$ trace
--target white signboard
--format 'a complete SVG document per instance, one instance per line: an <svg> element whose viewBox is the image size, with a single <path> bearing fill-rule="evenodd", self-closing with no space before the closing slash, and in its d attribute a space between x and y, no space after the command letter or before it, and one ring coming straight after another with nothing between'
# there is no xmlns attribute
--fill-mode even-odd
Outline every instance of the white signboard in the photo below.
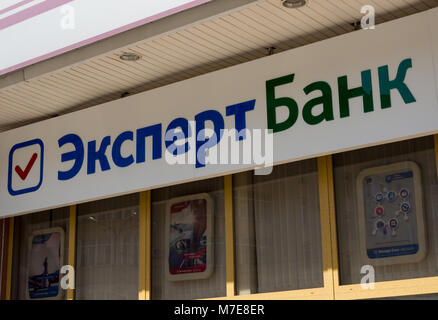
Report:
<svg viewBox="0 0 438 320"><path fill-rule="evenodd" d="M257 130L273 129L273 149L268 152L274 163L283 163L340 151L430 134L438 132L437 69L436 39L430 26L438 19L438 9L377 26L376 30L359 31L146 92L91 108L6 132L0 135L0 215L5 216L34 211L159 187L191 180L205 178L257 167ZM252 140L252 148L243 155L253 156L252 161L238 164L212 164L204 157L214 155L214 142L209 133L203 138L202 133L204 128L214 129L219 138L223 129L248 130L247 134L231 139L240 146ZM171 164L174 145L183 145L175 153L196 154L196 162L185 164ZM216 148L224 146L229 140L221 137ZM170 133L181 135L166 142Z"/></svg>
<svg viewBox="0 0 438 320"><path fill-rule="evenodd" d="M0 3L0 44L8 50L2 50L0 62L0 75L52 57L139 26L207 2L212 0L150 0L144 1L132 0L3 0Z"/></svg>

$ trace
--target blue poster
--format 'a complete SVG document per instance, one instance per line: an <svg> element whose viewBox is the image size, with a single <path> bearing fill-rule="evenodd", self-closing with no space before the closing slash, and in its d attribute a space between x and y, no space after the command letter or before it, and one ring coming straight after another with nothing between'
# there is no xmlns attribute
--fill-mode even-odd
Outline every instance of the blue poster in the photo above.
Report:
<svg viewBox="0 0 438 320"><path fill-rule="evenodd" d="M30 299L53 299L60 296L60 273L62 254L62 232L51 232L43 233L39 232L32 235L30 252L29 257L28 286L28 295Z"/></svg>
<svg viewBox="0 0 438 320"><path fill-rule="evenodd" d="M410 262L417 261L423 257L425 252L425 243L421 178L421 173L418 165L412 162L403 162L390 165L366 169L358 176L358 186L359 210L361 217L362 249L366 254L366 258L374 264L385 264Z"/></svg>

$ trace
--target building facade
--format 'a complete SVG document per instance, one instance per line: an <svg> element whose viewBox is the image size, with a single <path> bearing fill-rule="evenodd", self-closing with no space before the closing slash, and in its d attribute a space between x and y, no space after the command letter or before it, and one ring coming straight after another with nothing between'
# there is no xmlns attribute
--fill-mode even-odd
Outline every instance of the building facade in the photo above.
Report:
<svg viewBox="0 0 438 320"><path fill-rule="evenodd" d="M93 9L76 0L45 8L28 4L20 15L20 1L0 9L0 35L18 52L23 49L11 41L23 27L37 26L40 21L60 18L62 30L42 36L45 51L27 39L30 52L14 55L1 65L0 94L0 286L1 299L141 299L322 299L435 298L438 293L438 234L434 227L438 218L438 38L438 0L369 1L324 1L236 0L188 1L147 8L121 8L109 1L106 10L121 10L117 26L102 19L93 25Z"/></svg>

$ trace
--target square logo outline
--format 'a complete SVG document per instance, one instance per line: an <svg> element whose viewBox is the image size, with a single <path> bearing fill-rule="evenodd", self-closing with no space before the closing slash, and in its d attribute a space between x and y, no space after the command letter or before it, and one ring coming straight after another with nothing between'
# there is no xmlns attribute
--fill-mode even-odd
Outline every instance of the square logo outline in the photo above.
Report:
<svg viewBox="0 0 438 320"><path fill-rule="evenodd" d="M34 139L28 141L16 144L12 147L9 153L8 176L8 191L10 195L15 196L27 193L35 192L41 187L43 180L44 153L44 145L41 139ZM33 145L39 145L41 149L40 170L40 178L39 182L36 186L23 189L19 190L14 190L12 187L12 161L13 155L16 150L24 148Z"/></svg>

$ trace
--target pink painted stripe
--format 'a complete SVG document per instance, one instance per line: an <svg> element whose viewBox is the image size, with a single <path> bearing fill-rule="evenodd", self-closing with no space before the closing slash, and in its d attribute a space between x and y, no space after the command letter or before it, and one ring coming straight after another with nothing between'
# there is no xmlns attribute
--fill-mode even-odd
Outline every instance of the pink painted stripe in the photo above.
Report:
<svg viewBox="0 0 438 320"><path fill-rule="evenodd" d="M138 21L115 29L90 38L68 46L61 49L56 50L50 53L40 56L10 67L0 70L0 76L18 69L23 68L32 64L46 60L56 56L78 48L115 35L134 28L143 25L166 17L177 13L197 6L209 2L213 0L195 0L191 2L184 5L179 6L161 13Z"/></svg>
<svg viewBox="0 0 438 320"><path fill-rule="evenodd" d="M0 10L0 15L4 14L5 13L25 5L35 0L24 0L20 2L8 7L4 9Z"/></svg>
<svg viewBox="0 0 438 320"><path fill-rule="evenodd" d="M12 15L0 20L0 31L6 28L39 15L60 6L72 1L74 0L52 0L50 1L45 1L25 9Z"/></svg>

